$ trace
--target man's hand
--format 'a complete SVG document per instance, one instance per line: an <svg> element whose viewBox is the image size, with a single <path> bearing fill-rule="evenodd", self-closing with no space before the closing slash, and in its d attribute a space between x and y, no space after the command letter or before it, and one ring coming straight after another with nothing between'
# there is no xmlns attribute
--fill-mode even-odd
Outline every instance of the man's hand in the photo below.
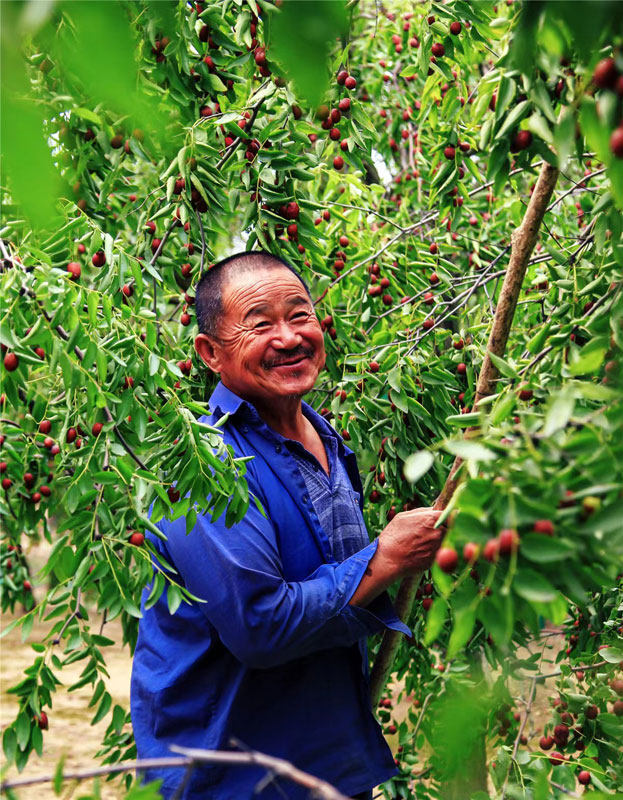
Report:
<svg viewBox="0 0 623 800"><path fill-rule="evenodd" d="M443 525L438 528L434 527L442 511L431 508L421 508L410 511L398 513L379 536L377 550L369 563L366 572L348 604L365 607L391 584L404 576L423 572L431 565L445 535L447 529Z"/></svg>
<svg viewBox="0 0 623 800"><path fill-rule="evenodd" d="M445 526L433 527L443 512L432 508L420 508L414 510L398 513L380 534L378 549L389 562L395 566L395 573L397 577L423 572L430 567L445 535L446 530Z"/></svg>

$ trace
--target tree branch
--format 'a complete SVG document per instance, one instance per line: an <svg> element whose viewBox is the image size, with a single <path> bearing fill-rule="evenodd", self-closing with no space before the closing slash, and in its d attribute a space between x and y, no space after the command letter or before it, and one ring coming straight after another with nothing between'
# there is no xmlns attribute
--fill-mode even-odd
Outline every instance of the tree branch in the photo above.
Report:
<svg viewBox="0 0 623 800"><path fill-rule="evenodd" d="M174 745L170 748L172 752L179 753L178 757L143 759L105 767L63 773L62 781L80 780L123 772L160 768L179 768L204 763L215 763L239 766L259 765L276 774L309 789L315 797L327 800L349 800L346 796L327 782L297 768L286 760L254 751L243 752L215 751L192 748L185 748ZM5 791L14 788L52 782L55 778L54 773L42 776L25 778L1 782L0 790Z"/></svg>
<svg viewBox="0 0 623 800"><path fill-rule="evenodd" d="M530 257L559 174L558 169L544 161L522 222L511 238L511 254L505 279L498 300L483 365L480 372L476 389L474 404L494 391L498 374L491 359L491 354L503 357L505 350L517 302ZM390 672L400 639L398 631L385 631L370 677L372 708L376 707ZM396 609L400 618L405 620L413 604L417 587L421 579L421 574L403 578L397 595ZM461 459L456 457L443 488L434 505L435 509L445 509L458 484L457 472L462 463ZM479 429L470 428L465 431L466 438Z"/></svg>

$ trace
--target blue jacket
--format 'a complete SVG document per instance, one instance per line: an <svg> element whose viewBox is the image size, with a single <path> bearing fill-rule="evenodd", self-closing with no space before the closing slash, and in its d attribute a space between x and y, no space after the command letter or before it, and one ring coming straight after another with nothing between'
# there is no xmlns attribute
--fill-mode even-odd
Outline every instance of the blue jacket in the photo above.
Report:
<svg viewBox="0 0 623 800"><path fill-rule="evenodd" d="M375 786L397 773L391 752L370 709L366 637L390 627L411 636L411 631L398 619L386 591L365 608L348 605L378 544L377 539L341 563L335 562L293 457L280 436L258 418L251 420L246 402L219 383L209 401L213 415L200 418L211 425L227 412L231 415L223 429L225 442L232 445L237 456L255 456L247 465L249 492L257 497L267 516L263 515L252 498L245 519L227 529L224 514L215 522L201 513L188 536L184 517L172 522L161 520L156 525L167 537L166 543L147 531L151 544L178 570L180 582L206 603L182 604L173 616L169 614L165 593L152 608L144 607L151 585L144 590L131 681L131 714L139 759L170 756L169 744L210 749L229 749L232 735L251 748L289 760L298 767L328 781L350 796ZM195 769L180 797L186 800L241 800L249 797L265 773L262 768L210 766ZM330 425L305 402L302 411L317 426L339 438L339 452L352 483L354 500L362 507L362 487L354 455ZM163 795L169 798L182 780L184 769L155 769L146 771L146 780L163 779ZM278 781L289 798L307 800L308 790ZM280 800L283 796L271 782L258 795L263 800Z"/></svg>

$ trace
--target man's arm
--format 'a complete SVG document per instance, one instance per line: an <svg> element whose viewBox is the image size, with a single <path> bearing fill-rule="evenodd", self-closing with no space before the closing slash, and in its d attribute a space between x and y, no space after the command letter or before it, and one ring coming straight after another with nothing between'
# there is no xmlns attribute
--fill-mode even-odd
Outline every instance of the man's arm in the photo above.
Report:
<svg viewBox="0 0 623 800"><path fill-rule="evenodd" d="M208 515L200 515L191 533L186 537L184 518L164 525L168 538L168 550L187 588L195 595L205 600L199 607L216 629L224 645L242 662L253 668L268 668L322 649L354 644L360 639L389 627L408 633L409 629L399 622L387 623L365 608L349 605L377 551L379 539L339 564L323 564L302 581L289 582L284 579L275 528L252 502L244 519L229 529L225 527L224 515L213 523ZM250 491L258 491L249 480ZM375 586L375 597L383 590Z"/></svg>

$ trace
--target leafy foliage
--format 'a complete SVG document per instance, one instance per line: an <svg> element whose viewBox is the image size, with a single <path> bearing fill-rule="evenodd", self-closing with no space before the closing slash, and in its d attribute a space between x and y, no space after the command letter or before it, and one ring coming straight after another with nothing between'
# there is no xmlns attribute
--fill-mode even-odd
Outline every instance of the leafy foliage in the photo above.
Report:
<svg viewBox="0 0 623 800"><path fill-rule="evenodd" d="M15 621L26 640L35 618L51 623L45 643L32 643L36 658L12 693L19 701L19 714L3 735L4 756L21 771L44 743L40 714L51 707L64 665L85 661L79 685L92 685L92 724L108 721L100 756L109 765L134 756L129 717L106 690L105 623L119 617L130 652L136 639L141 593L152 577L150 604L166 591L171 613L193 598L150 547L129 540L165 515L186 516L188 531L202 512L239 520L249 504L244 462L223 446L220 432L201 421L214 379L192 355L194 285L211 261L240 248L268 248L299 266L312 288L328 344L326 372L308 399L344 434L366 473L367 522L375 535L400 510L433 503L456 455L464 459L460 486L448 510L448 546L484 548L503 531L513 531L519 544L474 564L463 558L452 576L433 566L410 618L415 640L402 642L393 675L420 704L399 727L401 774L384 788L388 796L443 794L470 758L485 758L481 737L498 750L489 773L496 794L545 798L575 787L574 771L587 768L598 791L621 791L623 729L614 708L623 626L621 503L623 342L623 160L611 146L621 122L621 9L610 3L392 3L383 11L373 3L284 3L279 9L264 0L158 3L6 4L3 37L3 143L8 185L2 197L2 470L2 610L25 610ZM576 719L567 761L554 765L534 746L524 745L511 711L508 679L519 669L540 676L537 657L519 660L518 648L538 636L545 619L568 630L569 650L560 654L559 696L550 724L561 724L562 703ZM474 391L511 245L543 160L560 167L561 175L528 269L505 357L495 357L497 392L474 407ZM21 544L43 537L53 546L47 565L33 580ZM474 720L474 741L448 737L461 702ZM411 767L427 745L435 750L415 790ZM618 83L596 80L598 65L612 57ZM484 658L499 677L485 689L478 666ZM581 716L594 703L597 719ZM386 703L378 718L391 722Z"/></svg>

